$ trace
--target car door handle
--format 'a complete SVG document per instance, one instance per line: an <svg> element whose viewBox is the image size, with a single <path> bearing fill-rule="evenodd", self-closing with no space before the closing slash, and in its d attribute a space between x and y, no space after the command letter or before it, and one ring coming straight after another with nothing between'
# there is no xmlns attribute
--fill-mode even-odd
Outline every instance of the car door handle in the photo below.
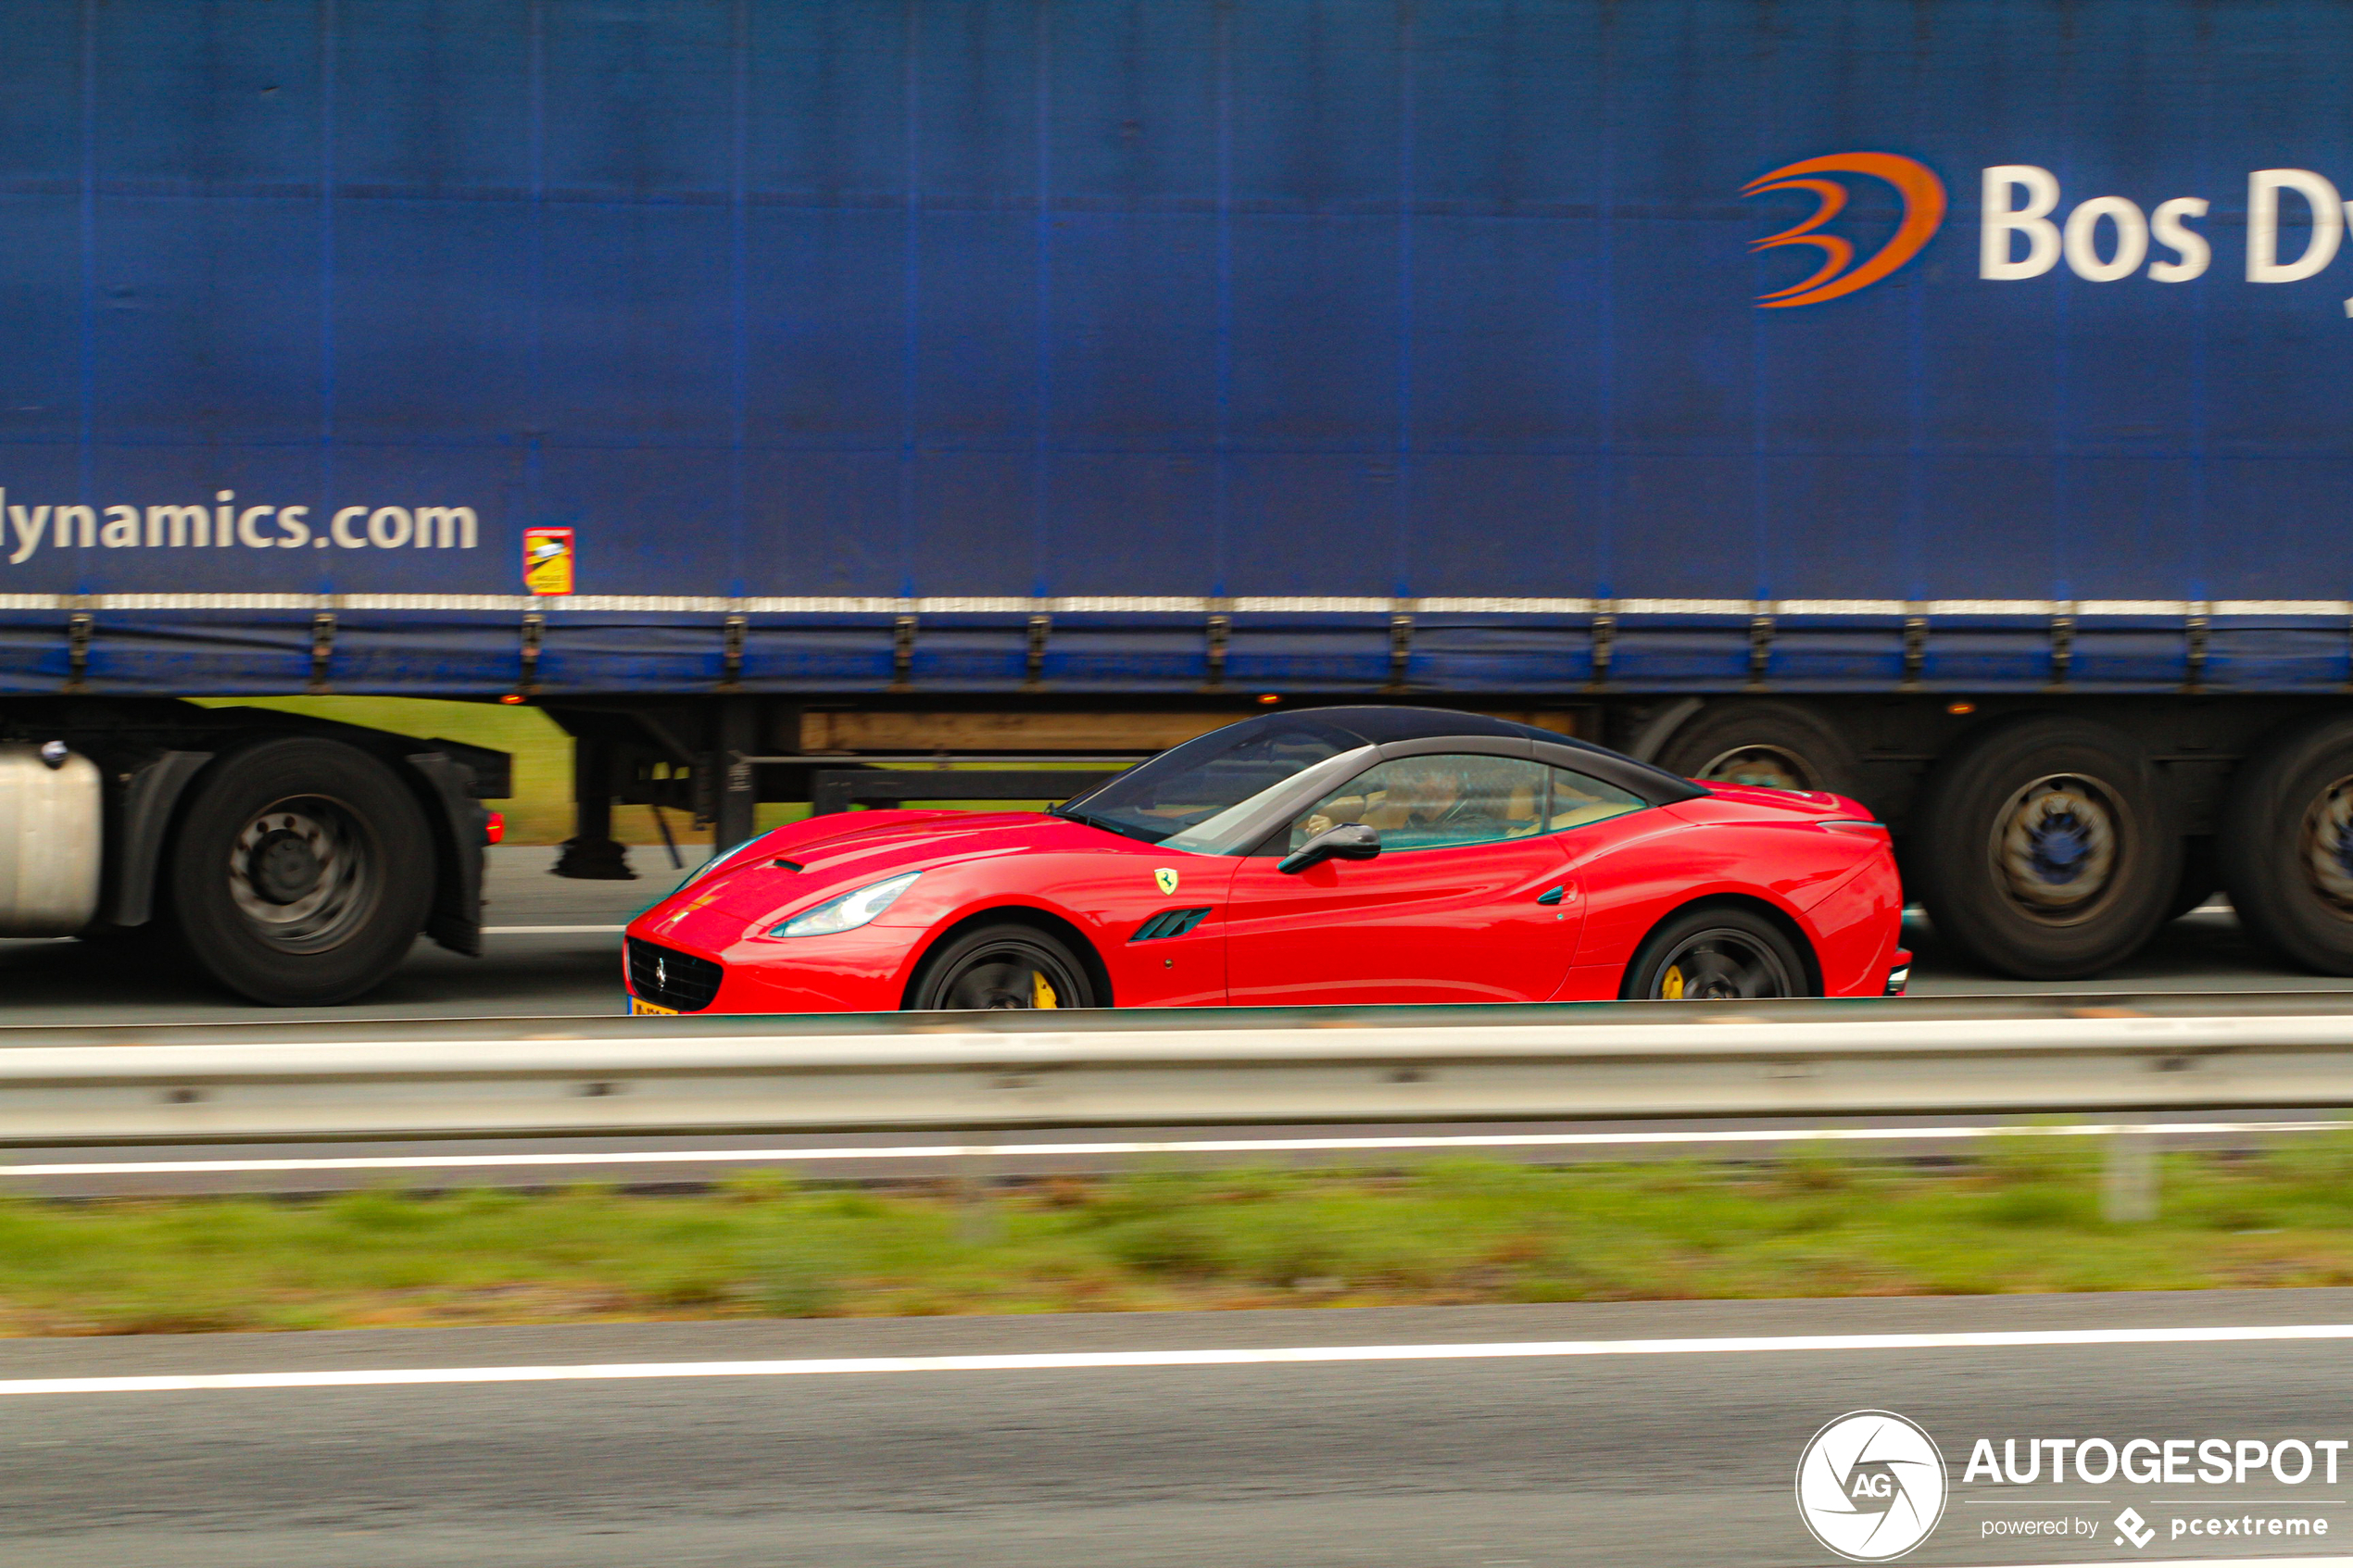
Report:
<svg viewBox="0 0 2353 1568"><path fill-rule="evenodd" d="M1541 905L1557 905L1563 902L1566 890L1564 885L1556 885L1537 896L1536 901Z"/></svg>

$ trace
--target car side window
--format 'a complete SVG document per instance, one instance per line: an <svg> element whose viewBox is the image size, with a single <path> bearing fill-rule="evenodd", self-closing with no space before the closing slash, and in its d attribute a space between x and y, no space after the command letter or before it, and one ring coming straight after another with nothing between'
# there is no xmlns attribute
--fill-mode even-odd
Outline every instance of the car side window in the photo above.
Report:
<svg viewBox="0 0 2353 1568"><path fill-rule="evenodd" d="M1531 836L1545 832L1549 769L1534 761L1478 755L1436 755L1383 761L1333 792L1293 821L1288 843L1294 850L1317 834L1345 823L1365 823L1380 832L1383 852L1480 844Z"/></svg>
<svg viewBox="0 0 2353 1568"><path fill-rule="evenodd" d="M1593 778L1561 767L1546 769L1551 783L1545 832L1560 831L1588 824L1644 809L1647 803L1630 793Z"/></svg>

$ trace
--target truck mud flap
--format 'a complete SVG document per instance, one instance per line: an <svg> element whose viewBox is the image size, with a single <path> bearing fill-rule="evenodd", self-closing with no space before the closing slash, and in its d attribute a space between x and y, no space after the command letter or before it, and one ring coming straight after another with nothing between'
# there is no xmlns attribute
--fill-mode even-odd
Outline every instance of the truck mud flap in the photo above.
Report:
<svg viewBox="0 0 2353 1568"><path fill-rule="evenodd" d="M214 759L214 752L169 750L134 771L120 794L119 847L109 878L110 897L101 918L118 927L136 927L152 921L156 882L168 829L179 801L188 784Z"/></svg>

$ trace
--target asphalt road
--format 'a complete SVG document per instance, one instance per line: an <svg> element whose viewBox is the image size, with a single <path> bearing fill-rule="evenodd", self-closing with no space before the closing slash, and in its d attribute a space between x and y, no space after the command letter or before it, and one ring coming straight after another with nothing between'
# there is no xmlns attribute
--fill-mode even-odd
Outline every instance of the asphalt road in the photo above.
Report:
<svg viewBox="0 0 2353 1568"><path fill-rule="evenodd" d="M32 1568L448 1568L887 1564L899 1568L1195 1568L1688 1564L1744 1568L1836 1562L1800 1529L1791 1480L1805 1443L1825 1422L1862 1408L1899 1411L1934 1436L1953 1485L1942 1524L1907 1562L1931 1564L2090 1563L2249 1554L2247 1540L2172 1541L2174 1517L2327 1520L2326 1541L2252 1543L2263 1556L2329 1553L2353 1527L2353 1475L2285 1486L2259 1468L2244 1485L1962 1485L1976 1438L2321 1439L2353 1436L2347 1341L1755 1350L1573 1357L957 1371L6 1395L0 1486L0 1562ZM2353 1291L1936 1300L1685 1303L202 1336L0 1343L0 1378L1248 1348L2223 1325L2353 1322ZM2063 1540L1988 1536L1990 1521L2086 1520L2096 1535ZM2114 1545L2110 1521L2129 1504L2160 1531L2145 1553Z"/></svg>
<svg viewBox="0 0 2353 1568"><path fill-rule="evenodd" d="M623 883L574 881L547 874L557 851L546 847L499 847L486 852L484 957L465 959L422 939L405 965L386 985L359 1003L321 1011L317 1016L386 1018L580 1015L620 1012L619 926L670 891L685 872L671 870L660 847L632 850L639 880ZM0 1023L288 1021L303 1011L253 1007L191 974L127 972L107 949L69 941L0 941ZM689 866L707 851L697 847L683 849Z"/></svg>
<svg viewBox="0 0 2353 1568"><path fill-rule="evenodd" d="M551 877L552 848L517 846L489 851L485 957L466 960L422 940L405 967L376 994L322 1015L366 1018L570 1016L620 1011L617 927L673 887L677 878L658 847L632 850L641 879L629 883L580 882ZM2210 908L2175 921L2134 961L2095 980L2032 985L1973 971L1944 950L1923 919L1910 921L1908 941L1916 953L1913 995L2154 992L2158 991L2353 991L2353 979L2320 977L2283 968L2250 947L2227 908ZM0 1023L287 1021L300 1012L250 1007L193 976L162 972L127 972L114 954L78 942L0 942Z"/></svg>

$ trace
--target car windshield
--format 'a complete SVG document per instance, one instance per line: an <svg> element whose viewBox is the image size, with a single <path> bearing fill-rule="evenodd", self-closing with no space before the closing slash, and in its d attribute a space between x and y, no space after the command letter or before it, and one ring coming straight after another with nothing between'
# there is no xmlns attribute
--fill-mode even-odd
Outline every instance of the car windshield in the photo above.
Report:
<svg viewBox="0 0 2353 1568"><path fill-rule="evenodd" d="M1365 745L1361 737L1331 725L1270 717L1233 725L1187 742L1059 808L1058 814L1154 844L1169 840L1280 784L1324 759ZM1171 847L1202 847L1186 842Z"/></svg>

